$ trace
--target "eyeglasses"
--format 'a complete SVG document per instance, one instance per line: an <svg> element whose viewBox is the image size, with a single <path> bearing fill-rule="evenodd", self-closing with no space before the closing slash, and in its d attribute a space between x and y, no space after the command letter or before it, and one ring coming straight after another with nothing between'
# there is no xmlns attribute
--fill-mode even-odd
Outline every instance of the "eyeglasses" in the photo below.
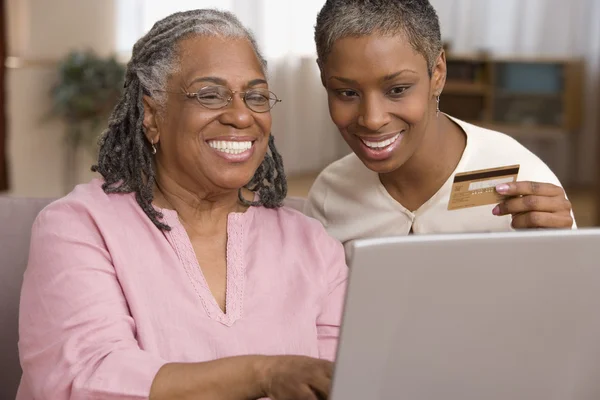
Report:
<svg viewBox="0 0 600 400"><path fill-rule="evenodd" d="M267 89L261 88L252 89L245 91L233 91L224 86L207 86L194 93L183 92L189 98L195 98L205 108L213 110L221 109L229 105L232 102L234 94L239 93L247 107L252 111L258 113L262 113L267 112L273 108L275 104L282 101L272 92Z"/></svg>

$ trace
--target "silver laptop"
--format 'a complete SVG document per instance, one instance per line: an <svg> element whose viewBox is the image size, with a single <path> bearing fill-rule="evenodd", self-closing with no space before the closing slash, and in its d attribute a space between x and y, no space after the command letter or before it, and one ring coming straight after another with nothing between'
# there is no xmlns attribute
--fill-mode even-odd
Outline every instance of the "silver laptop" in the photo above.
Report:
<svg viewBox="0 0 600 400"><path fill-rule="evenodd" d="M350 278L331 396L335 400L600 400L600 229L573 231L538 231L503 233L417 236L356 241L350 245Z"/></svg>

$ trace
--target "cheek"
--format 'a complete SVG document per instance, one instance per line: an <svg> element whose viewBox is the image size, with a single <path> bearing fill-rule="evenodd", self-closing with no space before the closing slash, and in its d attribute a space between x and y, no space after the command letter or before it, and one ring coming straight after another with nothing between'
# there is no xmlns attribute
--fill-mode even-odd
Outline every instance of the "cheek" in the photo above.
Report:
<svg viewBox="0 0 600 400"><path fill-rule="evenodd" d="M213 121L218 117L215 114L210 112L188 112L185 116L181 114L181 123L185 125L185 130L190 131L195 134L199 133L201 131Z"/></svg>
<svg viewBox="0 0 600 400"><path fill-rule="evenodd" d="M203 130L215 120L215 115L207 112L190 112L192 111L183 109L178 112L177 111L169 113L169 119L164 127L165 128L161 140L168 140L178 142L180 146L186 147L190 145L189 142L197 140L201 135Z"/></svg>
<svg viewBox="0 0 600 400"><path fill-rule="evenodd" d="M266 113L264 114L255 114L254 119L257 129L260 133L264 139L256 142L255 149L255 158L257 163L254 167L258 167L263 158L268 150L268 139L271 133L272 122L272 118L270 113Z"/></svg>
<svg viewBox="0 0 600 400"><path fill-rule="evenodd" d="M272 117L270 113L265 113L263 114L256 114L254 118L257 125L261 132L264 136L268 136L271 132L272 124Z"/></svg>
<svg viewBox="0 0 600 400"><path fill-rule="evenodd" d="M329 96L328 100L329 110L331 118L334 123L340 130L344 130L354 122L358 118L357 111L357 106L353 103L343 102L338 99Z"/></svg>
<svg viewBox="0 0 600 400"><path fill-rule="evenodd" d="M418 94L408 97L403 101L396 104L394 108L396 115L411 125L417 125L426 119L428 115L428 110L429 110L427 97L422 94Z"/></svg>

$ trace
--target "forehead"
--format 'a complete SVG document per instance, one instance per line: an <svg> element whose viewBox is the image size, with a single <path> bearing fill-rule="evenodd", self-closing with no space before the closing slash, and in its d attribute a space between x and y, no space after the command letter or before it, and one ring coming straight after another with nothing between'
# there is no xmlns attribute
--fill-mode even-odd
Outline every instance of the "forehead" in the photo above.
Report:
<svg viewBox="0 0 600 400"><path fill-rule="evenodd" d="M356 79L373 76L379 77L394 73L404 69L410 69L422 74L427 74L427 63L424 56L416 51L403 34L388 36L374 34L366 36L341 38L335 41L324 65L327 73L333 75L342 75L347 78Z"/></svg>
<svg viewBox="0 0 600 400"><path fill-rule="evenodd" d="M219 77L233 83L238 81L243 82L259 78L264 78L263 68L250 42L243 38L230 38L216 37L196 36L182 40L178 45L179 71L180 77L187 81L204 76L212 76Z"/></svg>

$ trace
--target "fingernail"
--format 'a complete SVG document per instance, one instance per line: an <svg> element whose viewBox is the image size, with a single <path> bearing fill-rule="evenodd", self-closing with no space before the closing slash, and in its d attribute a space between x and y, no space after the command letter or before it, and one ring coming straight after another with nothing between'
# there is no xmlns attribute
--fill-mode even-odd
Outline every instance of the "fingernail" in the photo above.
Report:
<svg viewBox="0 0 600 400"><path fill-rule="evenodd" d="M500 208L498 204L492 211L493 215L499 215L500 213Z"/></svg>
<svg viewBox="0 0 600 400"><path fill-rule="evenodd" d="M505 184L501 184L496 186L496 191L500 193L506 193L509 189L509 185Z"/></svg>

